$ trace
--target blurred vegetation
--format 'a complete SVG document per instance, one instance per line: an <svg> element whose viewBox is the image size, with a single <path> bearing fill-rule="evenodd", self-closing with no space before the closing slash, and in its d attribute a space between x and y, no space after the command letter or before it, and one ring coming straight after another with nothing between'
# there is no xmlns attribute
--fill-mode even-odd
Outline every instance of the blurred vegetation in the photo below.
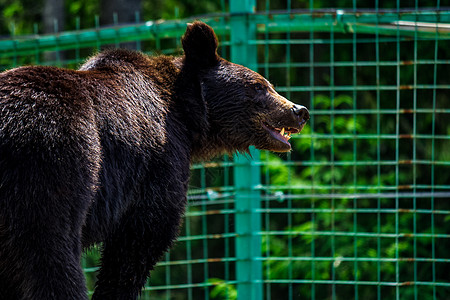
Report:
<svg viewBox="0 0 450 300"><path fill-rule="evenodd" d="M32 34L37 33L42 33L42 13L44 0L30 1L32 0L0 0L0 10L4 13L0 17L0 36ZM191 0L187 1L167 0L155 0L147 1L143 0L140 13L140 20L153 20L181 18L185 18L190 16L223 11L221 10L225 8L225 1L217 0L213 1L203 0ZM76 19L80 17L80 28L90 28L96 25L95 17L101 14L100 0L71 0L65 1L66 11L66 20L64 30L73 30L77 28Z"/></svg>
<svg viewBox="0 0 450 300"><path fill-rule="evenodd" d="M430 192L436 186L448 186L450 179L449 165L432 163L450 161L450 139L431 137L450 135L449 113L397 113L397 109L449 109L450 95L443 89L432 88L393 90L388 89L304 91L293 91L288 87L396 86L399 74L400 85L449 85L448 64L433 65L436 50L438 60L449 60L450 41L421 40L416 43L412 40L398 41L380 38L377 50L374 35L357 35L356 51L353 47L351 34L334 34L332 51L329 33L277 33L257 36L262 39L307 41L311 38L321 42L312 46L304 43L259 45L257 61L264 64L258 71L265 76L291 100L312 108L313 116L301 135L292 138L293 151L288 154L261 153L263 193L263 255L274 259L264 261L264 279L290 279L389 282L403 281L448 282L448 263L411 262L412 257L449 259L449 238L430 238L429 234L448 234L450 230L450 216L443 214L431 214L430 211L449 210L449 199L402 197L398 198L357 196L361 194ZM211 287L193 288L193 299L200 299L207 295L212 299L236 299L236 287L228 282L234 280L234 263L210 263L208 277L202 263L159 266L152 274L150 286L165 285L170 270L170 285L185 284L189 273L193 283L203 283ZM273 283L264 287L273 299L306 298L330 299L334 290L337 299L344 299L358 291L359 298L366 299L395 298L395 286L355 285L305 284ZM41 32L42 0L0 0L0 8L3 12L0 22L0 36L19 35ZM141 20L170 19L227 11L228 1L191 0L187 1L142 1ZM181 232L194 236L203 234L207 223L207 234L234 233L233 214L203 215L204 211L233 209L232 202L201 204L200 200L190 207L190 213ZM171 261L210 258L228 258L234 256L234 242L232 238L180 241L167 256ZM227 199L227 187L233 186L232 167L222 167L230 158L215 159L218 166L192 170L192 190L207 191ZM91 0L66 1L66 30L95 27L95 16L100 14L100 2ZM360 64L334 68L334 78L330 73L330 57L332 52L336 62L375 62L376 49L382 62L414 61L414 48L421 63L413 64L371 66ZM289 2L291 9L308 9L311 1L268 1L258 0L258 11L284 9ZM433 299L433 286L401 286L401 299L412 299L417 291L418 299ZM142 294L144 299L186 299L186 288L168 291L154 291ZM348 0L331 1L313 0L313 8L353 8L356 2ZM98 265L99 251L88 251L84 262L86 268ZM180 53L178 40L162 41L160 49ZM447 299L450 293L447 287L437 287L435 299ZM380 8L397 8L397 1L380 1ZM88 286L92 291L95 281L95 272L87 272ZM311 61L323 66L293 67L294 63ZM435 1L420 1L420 8L435 7ZM143 51L153 51L155 43L143 43ZM358 8L376 8L370 2L359 4ZM227 57L229 47L220 47L221 54ZM406 3L399 8L415 7L417 2ZM304 260L286 259L290 257L313 258ZM424 237L412 237L413 233L424 234ZM414 150L416 160L423 163L412 163ZM268 234L272 231L279 231L286 234ZM397 266L395 258L404 258ZM19 63L29 63L29 57ZM355 262L354 257L366 259ZM88 49L82 56L91 55ZM414 133L422 137L410 138ZM399 232L406 235L395 238ZM81 18L78 26L76 16Z"/></svg>

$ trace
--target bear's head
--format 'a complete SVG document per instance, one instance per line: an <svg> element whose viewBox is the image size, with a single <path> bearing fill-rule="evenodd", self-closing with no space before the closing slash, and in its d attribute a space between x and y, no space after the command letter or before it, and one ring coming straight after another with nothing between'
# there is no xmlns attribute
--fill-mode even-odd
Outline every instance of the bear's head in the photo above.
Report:
<svg viewBox="0 0 450 300"><path fill-rule="evenodd" d="M299 133L309 119L309 112L304 106L295 104L278 94L268 80L259 74L243 66L232 63L220 57L217 53L217 38L212 28L204 23L198 21L189 25L182 39L182 43L185 55L183 65L191 70L195 70L195 76L199 81L202 101L205 101L208 126L206 136L208 143L202 145L200 151L207 155L211 153L226 152L231 153L236 151L247 152L249 146L253 145L257 148L279 152L286 152L291 150L289 139L291 134Z"/></svg>

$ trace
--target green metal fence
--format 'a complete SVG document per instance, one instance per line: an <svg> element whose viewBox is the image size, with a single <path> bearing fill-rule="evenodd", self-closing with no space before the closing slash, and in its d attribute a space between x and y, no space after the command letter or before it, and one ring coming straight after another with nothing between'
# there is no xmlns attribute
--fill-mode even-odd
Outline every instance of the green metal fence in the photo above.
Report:
<svg viewBox="0 0 450 300"><path fill-rule="evenodd" d="M277 7L269 1L221 1L224 12L200 18L214 27L221 41L220 52L222 56L258 71L269 79L286 98L310 107L311 119L302 134L292 138L293 152L280 155L252 149L252 156L225 157L193 166L189 195L190 204L179 241L174 248L157 267L142 295L144 299L450 299L450 122L450 11L433 2L434 7L421 7L416 0L406 9L398 1L382 6L377 0L374 7L357 6L356 1L342 1L341 9L324 9L336 3L324 1L287 1L285 6ZM107 45L118 46L123 42L136 42L136 48L151 53L180 54L180 39L189 20L171 20L63 32L53 35L14 36L0 41L0 64L3 69L25 64L48 64L75 67L89 55ZM99 252L93 250L86 254L83 262L89 287L92 291ZM56 51L55 61L44 61L44 52Z"/></svg>

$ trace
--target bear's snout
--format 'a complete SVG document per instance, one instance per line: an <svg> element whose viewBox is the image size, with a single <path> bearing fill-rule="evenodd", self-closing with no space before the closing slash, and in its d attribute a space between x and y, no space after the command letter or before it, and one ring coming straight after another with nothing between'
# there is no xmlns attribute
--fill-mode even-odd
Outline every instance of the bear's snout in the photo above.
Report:
<svg viewBox="0 0 450 300"><path fill-rule="evenodd" d="M304 106L296 104L295 103L291 110L295 117L299 119L299 123L302 124L306 123L310 118L310 115L308 109Z"/></svg>

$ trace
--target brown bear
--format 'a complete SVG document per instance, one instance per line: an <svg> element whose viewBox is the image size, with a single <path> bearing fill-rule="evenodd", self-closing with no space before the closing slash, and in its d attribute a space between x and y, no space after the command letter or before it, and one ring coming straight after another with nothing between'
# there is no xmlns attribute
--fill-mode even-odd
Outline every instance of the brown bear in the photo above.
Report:
<svg viewBox="0 0 450 300"><path fill-rule="evenodd" d="M300 132L309 117L308 109L287 100L278 94L266 79L245 67L228 62L217 55L217 39L212 29L201 21L189 25L182 39L183 57L160 56L150 57L138 52L119 50L106 51L91 58L78 71L42 66L20 67L0 74L0 299L88 299L80 262L82 249L98 243L103 243L101 265L93 299L135 299L139 294L151 270L176 238L185 208L191 161L198 159L206 159L221 153L246 152L250 146L281 152L290 151L289 134Z"/></svg>

